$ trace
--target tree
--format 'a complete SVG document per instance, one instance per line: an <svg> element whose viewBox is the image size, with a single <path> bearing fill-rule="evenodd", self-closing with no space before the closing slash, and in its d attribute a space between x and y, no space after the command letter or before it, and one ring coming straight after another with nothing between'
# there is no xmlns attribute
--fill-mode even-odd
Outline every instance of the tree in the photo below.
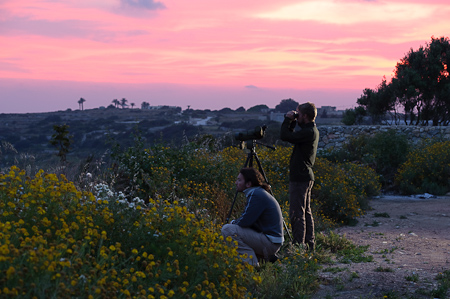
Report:
<svg viewBox="0 0 450 299"><path fill-rule="evenodd" d="M122 107L123 110L127 105L128 107L127 103L129 101L125 99L127 98L122 98L121 102L120 100L120 104Z"/></svg>
<svg viewBox="0 0 450 299"><path fill-rule="evenodd" d="M141 103L141 109L145 110L143 109L149 109L150 105L149 103L144 101L144 102Z"/></svg>
<svg viewBox="0 0 450 299"><path fill-rule="evenodd" d="M116 108L120 105L120 101L117 99L115 99L111 102L114 104L115 108Z"/></svg>
<svg viewBox="0 0 450 299"><path fill-rule="evenodd" d="M382 113L394 110L397 115L397 109L403 109L405 124L428 125L431 121L433 125L449 125L450 121L450 79L448 67L450 62L450 42L449 38L445 37L436 38L432 37L430 42L416 50L412 49L404 56L396 66L394 71L394 75L390 83L387 83L385 78L376 90L366 89L363 96L358 100L358 104L366 108L369 114L378 116Z"/></svg>
<svg viewBox="0 0 450 299"><path fill-rule="evenodd" d="M361 124L363 120L363 117L366 116L366 111L363 107L359 106L354 109L347 109L345 110L343 115L342 122L346 125L348 125Z"/></svg>
<svg viewBox="0 0 450 299"><path fill-rule="evenodd" d="M237 112L239 113L240 112L245 112L246 111L244 107L242 107L242 106L238 108L234 111Z"/></svg>
<svg viewBox="0 0 450 299"><path fill-rule="evenodd" d="M395 98L393 95L393 91L391 86L387 84L386 78L383 78L383 80L377 88L378 89L374 90L367 88L363 91L363 95L357 99L357 103L362 107L364 107L368 115L372 117L373 122L378 123L382 122L382 118L387 113L385 112L393 110L395 103Z"/></svg>
<svg viewBox="0 0 450 299"><path fill-rule="evenodd" d="M79 102L78 100L79 108L80 110L84 110L83 104L86 100L84 98L80 98Z"/></svg>
<svg viewBox="0 0 450 299"><path fill-rule="evenodd" d="M65 124L63 125L54 125L53 128L55 133L52 136L50 140L50 144L56 147L58 150L57 156L59 156L61 160L61 164L66 162L66 157L70 150L70 148L72 141L72 136L69 135L69 131L68 130L69 126Z"/></svg>
<svg viewBox="0 0 450 299"><path fill-rule="evenodd" d="M135 103L130 103L130 105L132 108L133 109L135 105Z"/></svg>
<svg viewBox="0 0 450 299"><path fill-rule="evenodd" d="M288 99L284 99L275 107L275 111L282 112L287 112L292 110L296 110L299 104L299 103L290 98Z"/></svg>
<svg viewBox="0 0 450 299"><path fill-rule="evenodd" d="M269 107L266 105L257 105L255 106L254 106L248 109L247 112L255 112L260 113L258 112L263 112L264 110L267 111L269 110Z"/></svg>

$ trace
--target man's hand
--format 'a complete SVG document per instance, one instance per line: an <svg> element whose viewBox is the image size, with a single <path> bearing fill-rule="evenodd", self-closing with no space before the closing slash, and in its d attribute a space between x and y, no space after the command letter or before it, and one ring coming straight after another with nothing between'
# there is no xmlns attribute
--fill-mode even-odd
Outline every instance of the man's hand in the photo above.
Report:
<svg viewBox="0 0 450 299"><path fill-rule="evenodd" d="M292 120L294 119L294 115L296 114L296 111L292 111L294 110L290 111L285 114L285 118L286 117Z"/></svg>

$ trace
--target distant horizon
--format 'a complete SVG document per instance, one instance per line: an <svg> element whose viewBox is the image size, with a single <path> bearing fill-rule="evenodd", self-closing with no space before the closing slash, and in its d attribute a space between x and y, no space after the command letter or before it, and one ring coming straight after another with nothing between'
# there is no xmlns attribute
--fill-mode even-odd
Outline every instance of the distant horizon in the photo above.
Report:
<svg viewBox="0 0 450 299"><path fill-rule="evenodd" d="M317 107L324 106L333 106L340 110L355 107L357 98L362 94L362 90L343 89L329 90L264 89L253 87L244 87L240 88L221 86L217 87L192 85L156 84L117 84L82 82L27 80L8 80L0 79L0 87L1 91L0 98L2 103L0 113L41 113L59 111L70 109L75 110L79 108L78 99L85 98L84 109L89 109L109 106L114 99L126 98L129 104L134 103L136 108L140 108L142 102L147 102L152 106L164 105L181 107L185 111L189 105L192 109L201 109L220 110L224 108L229 108L235 110L240 107L247 109L257 105L266 105L270 108L274 108L281 100L290 98L300 103L309 101L314 103ZM195 101L186 100L187 97L195 97Z"/></svg>

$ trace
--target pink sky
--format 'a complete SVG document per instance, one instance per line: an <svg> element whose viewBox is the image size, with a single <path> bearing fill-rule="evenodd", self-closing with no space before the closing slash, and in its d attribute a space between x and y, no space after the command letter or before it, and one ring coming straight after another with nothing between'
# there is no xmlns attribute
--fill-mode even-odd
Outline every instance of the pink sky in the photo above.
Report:
<svg viewBox="0 0 450 299"><path fill-rule="evenodd" d="M154 105L175 105L186 109L189 104L194 109L248 108L261 103L273 108L283 99L292 98L298 102L313 101L318 106L329 105L344 109L355 105L364 88L376 88L384 76L390 78L397 62L412 48L416 49L430 41L431 37L449 36L450 22L450 4L445 0L342 1L324 0L299 1L295 0L231 0L225 1L203 0L0 0L0 113L21 113L77 109L80 96L86 99L85 109L109 105L113 99L125 98L138 106L144 101Z"/></svg>

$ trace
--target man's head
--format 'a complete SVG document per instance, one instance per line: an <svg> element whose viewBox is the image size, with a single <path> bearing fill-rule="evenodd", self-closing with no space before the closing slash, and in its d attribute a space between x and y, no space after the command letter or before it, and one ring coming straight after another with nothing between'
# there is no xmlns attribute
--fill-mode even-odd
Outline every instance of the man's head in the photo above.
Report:
<svg viewBox="0 0 450 299"><path fill-rule="evenodd" d="M315 119L317 115L317 110L314 104L310 102L305 103L301 104L297 107L297 111L299 114L297 121L300 124L304 124L315 121Z"/></svg>
<svg viewBox="0 0 450 299"><path fill-rule="evenodd" d="M241 192L248 188L253 187L261 186L262 187L267 191L269 190L269 186L265 183L265 181L263 177L259 171L253 168L242 168L240 171L238 176L236 180L236 191Z"/></svg>

